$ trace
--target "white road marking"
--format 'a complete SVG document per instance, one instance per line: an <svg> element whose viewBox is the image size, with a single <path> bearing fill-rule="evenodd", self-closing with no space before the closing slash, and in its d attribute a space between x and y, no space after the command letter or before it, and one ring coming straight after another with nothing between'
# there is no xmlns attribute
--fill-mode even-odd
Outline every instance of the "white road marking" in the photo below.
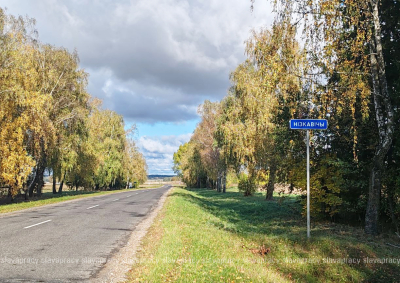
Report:
<svg viewBox="0 0 400 283"><path fill-rule="evenodd" d="M120 199L115 199L112 201L118 201Z"/></svg>
<svg viewBox="0 0 400 283"><path fill-rule="evenodd" d="M25 227L23 228L26 229L39 225L52 221L53 220L47 220L36 224Z"/></svg>
<svg viewBox="0 0 400 283"><path fill-rule="evenodd" d="M87 209L95 208L93 207L98 207L100 205L96 205L88 208Z"/></svg>

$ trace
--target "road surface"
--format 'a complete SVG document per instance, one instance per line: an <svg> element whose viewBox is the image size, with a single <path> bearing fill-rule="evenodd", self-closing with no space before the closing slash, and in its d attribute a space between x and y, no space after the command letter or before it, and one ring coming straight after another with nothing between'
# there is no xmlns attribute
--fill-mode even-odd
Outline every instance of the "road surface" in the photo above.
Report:
<svg viewBox="0 0 400 283"><path fill-rule="evenodd" d="M114 252L118 251L126 242L137 224L141 222L157 203L160 198L170 187L164 185L162 188L145 190L130 191L97 197L83 199L11 214L12 215L0 216L0 282L82 282L94 278Z"/></svg>

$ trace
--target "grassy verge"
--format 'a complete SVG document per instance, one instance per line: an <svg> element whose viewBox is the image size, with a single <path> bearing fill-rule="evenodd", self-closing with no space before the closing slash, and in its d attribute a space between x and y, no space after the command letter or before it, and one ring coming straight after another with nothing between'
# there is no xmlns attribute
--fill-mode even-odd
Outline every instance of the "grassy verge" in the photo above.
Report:
<svg viewBox="0 0 400 283"><path fill-rule="evenodd" d="M128 282L364 282L396 282L400 277L400 265L396 263L380 263L371 261L400 260L400 249L392 248L385 244L396 240L389 238L366 238L361 229L328 223L313 224L312 239L307 241L306 235L305 222L300 215L300 206L295 197L288 197L283 201L266 202L261 194L250 197L243 197L240 193L232 191L222 194L208 190L195 190L174 188L163 209L151 228L138 255L137 263L128 274Z"/></svg>
<svg viewBox="0 0 400 283"><path fill-rule="evenodd" d="M86 191L82 190L74 191L65 191L61 194L54 194L51 192L44 192L40 198L35 197L27 201L22 201L21 199L18 203L4 204L0 205L0 214L12 212L30 208L42 206L66 201L71 200L97 196L129 191L136 190L138 189L132 189L127 190L123 190L103 191ZM139 189L147 189L139 187Z"/></svg>

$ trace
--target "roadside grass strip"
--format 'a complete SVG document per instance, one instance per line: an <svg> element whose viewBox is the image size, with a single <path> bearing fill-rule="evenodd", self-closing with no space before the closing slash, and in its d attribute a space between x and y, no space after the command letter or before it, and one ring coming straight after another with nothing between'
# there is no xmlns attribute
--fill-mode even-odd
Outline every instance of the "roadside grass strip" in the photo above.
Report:
<svg viewBox="0 0 400 283"><path fill-rule="evenodd" d="M311 241L306 238L306 222L301 216L301 206L296 196L286 196L283 200L276 196L276 201L265 201L263 193L250 197L244 197L234 189L224 194L210 190L174 188L168 197L163 209L148 232L137 255L131 270L128 274L128 282L363 282L396 282L400 277L400 250L387 247L386 242L394 240L388 236L373 238L366 237L361 229L332 223L313 223Z"/></svg>

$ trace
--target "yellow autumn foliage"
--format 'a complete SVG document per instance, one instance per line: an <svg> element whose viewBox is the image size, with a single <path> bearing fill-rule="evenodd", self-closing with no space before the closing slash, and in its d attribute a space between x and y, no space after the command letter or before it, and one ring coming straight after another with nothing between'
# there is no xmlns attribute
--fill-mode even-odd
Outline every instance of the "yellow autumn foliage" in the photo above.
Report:
<svg viewBox="0 0 400 283"><path fill-rule="evenodd" d="M35 164L34 154L39 151L38 144L38 139L43 139L51 133L51 126L46 117L47 108L51 101L51 97L38 91L36 83L38 77L38 73L34 65L36 53L34 42L30 40L28 36L18 29L18 25L6 33L1 34L0 59L0 64L7 67L0 68L0 172L0 183L4 186L10 187L10 194L15 196L25 183ZM30 148L30 154L27 152Z"/></svg>

